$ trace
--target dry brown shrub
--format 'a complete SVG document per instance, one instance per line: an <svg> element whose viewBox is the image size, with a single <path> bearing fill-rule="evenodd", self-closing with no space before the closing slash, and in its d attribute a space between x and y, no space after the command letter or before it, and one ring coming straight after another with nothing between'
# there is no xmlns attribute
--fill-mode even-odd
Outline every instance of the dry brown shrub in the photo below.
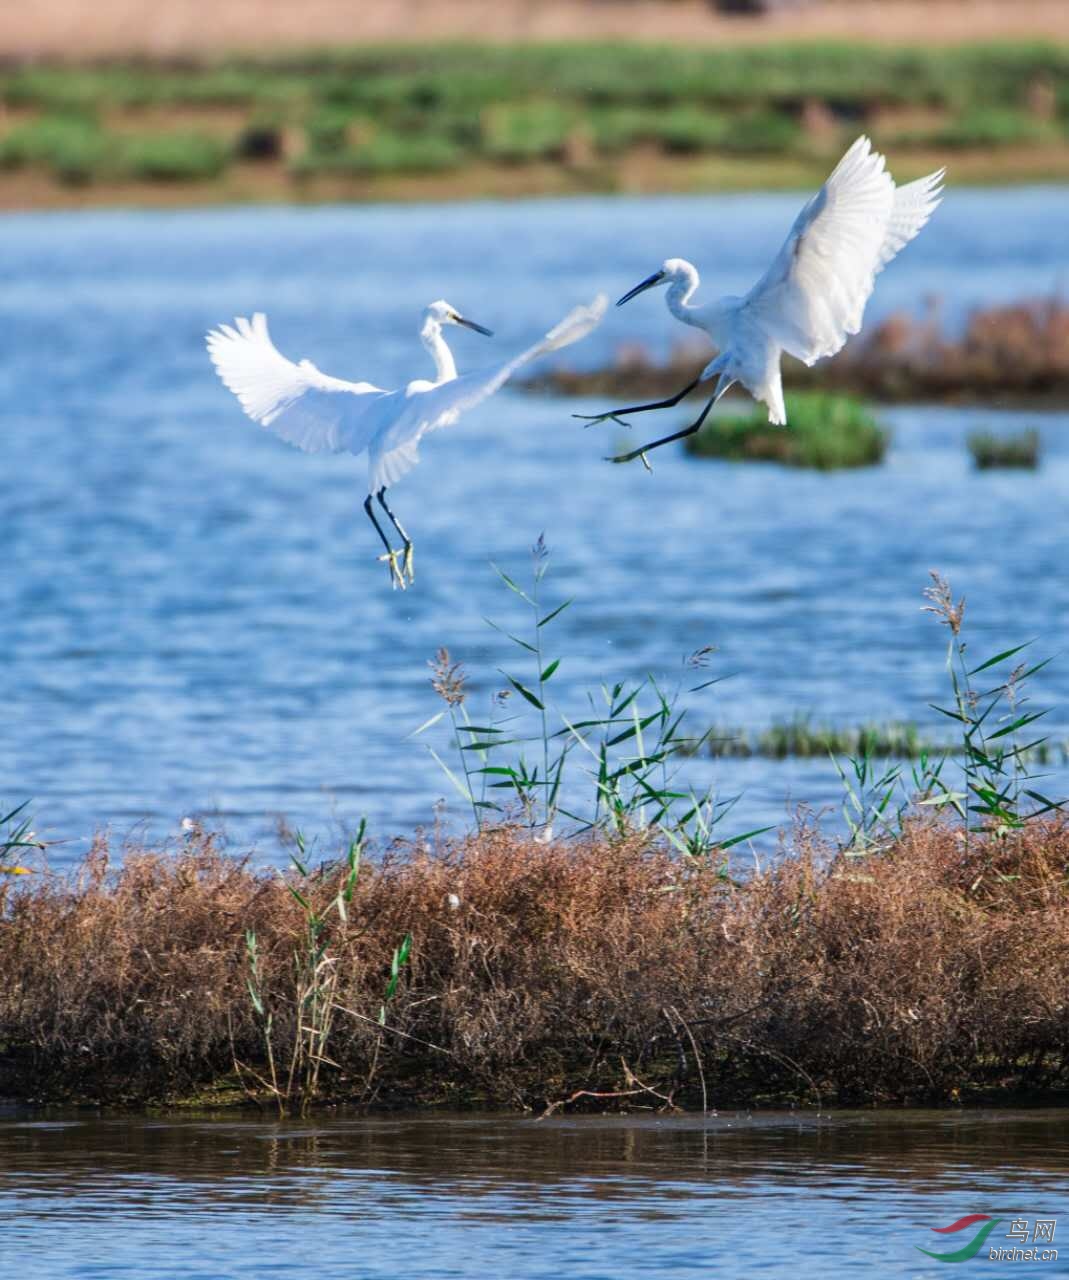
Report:
<svg viewBox="0 0 1069 1280"><path fill-rule="evenodd" d="M944 1098L971 1087L1048 1086L1064 1083L1069 1055L1069 830L1060 821L1034 825L1016 841L964 840L947 825L917 821L886 856L840 857L815 833L801 829L779 864L743 880L725 880L714 867L686 864L646 837L539 843L523 830L499 829L446 844L434 852L399 845L363 869L347 923L332 915L327 941L338 966L337 1015L323 1084L331 1095L399 1102L479 1100L510 1105L543 1103L580 1089L611 1091L634 1087L634 1076L665 1094L696 1101L701 1067L712 1104L791 1096L827 1100ZM246 990L245 929L256 930L279 1054L295 1035L293 953L303 929L301 912L278 875L228 857L199 835L177 852L131 852L114 871L101 844L72 877L44 877L8 889L0 925L0 1032L8 1089L25 1096L68 1095L108 1099L175 1096L229 1070L233 1056L262 1067L263 1039ZM407 932L415 942L384 1032L376 1025L393 949ZM321 908L336 894L341 871L325 866L305 886Z"/></svg>
<svg viewBox="0 0 1069 1280"><path fill-rule="evenodd" d="M986 401L994 394L1035 395L1063 399L1069 392L1069 306L1053 298L977 310L968 319L963 334L951 336L946 333L937 300L931 299L926 314L918 318L901 312L890 316L852 341L839 357L809 369L790 359L784 363L784 377L788 390L816 386L892 400L947 397ZM531 383L539 389L574 395L607 395L622 401L674 393L697 375L709 360L708 348L692 340L682 340L666 362L658 362L638 343L621 348L612 367L596 371L551 370Z"/></svg>

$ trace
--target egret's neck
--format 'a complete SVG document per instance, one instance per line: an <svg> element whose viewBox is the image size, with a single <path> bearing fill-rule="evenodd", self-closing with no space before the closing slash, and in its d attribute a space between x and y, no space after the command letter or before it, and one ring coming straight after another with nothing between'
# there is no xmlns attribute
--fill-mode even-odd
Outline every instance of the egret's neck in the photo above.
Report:
<svg viewBox="0 0 1069 1280"><path fill-rule="evenodd" d="M453 356L442 335L441 326L438 321L428 318L421 329L421 340L434 361L436 369L436 383L444 383L454 380L457 376L457 369Z"/></svg>
<svg viewBox="0 0 1069 1280"><path fill-rule="evenodd" d="M666 300L668 308L675 317L684 323L701 327L700 322L695 313L697 309L690 301L699 284L698 272L692 265L686 264L685 269L681 269L674 275L668 288Z"/></svg>

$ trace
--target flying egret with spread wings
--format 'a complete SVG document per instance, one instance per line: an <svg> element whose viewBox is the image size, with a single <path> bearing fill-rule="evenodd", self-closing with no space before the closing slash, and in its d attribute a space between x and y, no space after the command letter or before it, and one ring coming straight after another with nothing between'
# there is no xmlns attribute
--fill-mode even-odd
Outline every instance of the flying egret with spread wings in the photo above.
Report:
<svg viewBox="0 0 1069 1280"><path fill-rule="evenodd" d="M402 390L386 391L367 382L351 382L326 375L307 359L295 365L274 347L262 312L221 326L207 334L207 348L220 379L238 399L247 416L305 452L368 452L368 494L363 508L382 541L391 584L402 589L413 581L413 543L386 501L386 490L418 463L420 441L429 432L453 424L463 412L495 393L520 367L542 355L578 341L599 324L608 303L600 294L589 306L577 307L540 341L502 366L458 376L454 358L442 334L443 325L461 325L489 337L490 331L462 316L447 301L434 301L424 311L420 337L435 366L435 379L410 381ZM402 542L395 550L376 517L372 499L376 499Z"/></svg>
<svg viewBox="0 0 1069 1280"><path fill-rule="evenodd" d="M943 169L899 188L887 171L885 159L863 135L851 146L820 191L803 207L773 264L748 294L696 305L690 301L700 282L696 268L684 259L671 259L619 300L618 307L650 288L667 284L667 306L676 319L707 332L720 352L691 384L664 400L582 417L589 422L620 421L624 415L675 406L704 380L717 376L715 391L692 425L611 459L619 463L645 457L645 452L698 431L715 402L737 381L768 408L771 424L787 425L779 362L784 350L809 366L840 351L849 336L858 332L877 275L925 225L942 197Z"/></svg>

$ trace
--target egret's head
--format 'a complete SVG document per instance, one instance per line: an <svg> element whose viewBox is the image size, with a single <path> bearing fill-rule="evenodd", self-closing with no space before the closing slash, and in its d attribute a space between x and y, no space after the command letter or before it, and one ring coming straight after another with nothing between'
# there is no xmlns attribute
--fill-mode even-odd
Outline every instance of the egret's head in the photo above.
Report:
<svg viewBox="0 0 1069 1280"><path fill-rule="evenodd" d="M453 324L464 326L486 336L492 336L492 331L462 316L457 310L444 300L439 300L430 304L426 309L425 318L440 325Z"/></svg>
<svg viewBox="0 0 1069 1280"><path fill-rule="evenodd" d="M666 260L659 269L636 286L619 299L616 305L621 306L635 297L649 289L660 286L670 284L687 276L693 269L685 260L674 258Z"/></svg>

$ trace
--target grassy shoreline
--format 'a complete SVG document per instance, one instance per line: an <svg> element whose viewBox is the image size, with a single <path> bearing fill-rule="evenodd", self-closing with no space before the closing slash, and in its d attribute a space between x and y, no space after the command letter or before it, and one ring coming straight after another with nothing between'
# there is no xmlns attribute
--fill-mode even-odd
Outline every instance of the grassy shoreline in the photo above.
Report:
<svg viewBox="0 0 1069 1280"><path fill-rule="evenodd" d="M0 69L0 206L8 208L269 201L424 200L582 193L807 188L821 181L847 141L864 130L894 155L896 175L905 180L949 162L957 183L1069 181L1069 47L1039 44L890 49L850 43L786 44L724 49L611 44L383 46L307 53L299 56L153 63L135 60L80 65L30 64Z"/></svg>
<svg viewBox="0 0 1069 1280"><path fill-rule="evenodd" d="M329 908L350 874L345 859L285 879L218 852L210 836L192 835L180 850L132 852L113 870L103 841L68 877L36 876L5 886L0 934L0 1093L20 1099L105 1103L273 1101L266 1083L299 1038L300 977L293 960L307 940L304 901L329 924L318 937L332 967L335 1011L314 1096L378 1106L486 1105L542 1109L582 1093L595 1105L695 1106L988 1101L1022 1095L1063 1097L1069 1069L1069 829L1061 819L1036 823L1010 839L975 837L967 844L951 824L917 819L880 856L845 857L815 832L800 827L777 864L740 876L713 860L683 860L648 834L548 842L521 828L497 827L435 848L395 845L354 880L344 919ZM247 930L255 934L256 968L249 969ZM275 1067L265 1057L267 1016ZM413 939L400 965L398 942Z"/></svg>
<svg viewBox="0 0 1069 1280"><path fill-rule="evenodd" d="M598 195L656 195L742 194L753 191L812 191L825 180L835 157L804 161L790 159L775 173L768 165L708 158L664 157L640 147L610 163L574 171L549 163L530 163L517 168L474 163L448 173L392 174L376 177L316 177L296 181L282 165L233 164L219 178L194 182L97 179L86 185L69 185L43 172L0 172L0 213L124 209L190 209L241 206L456 203L478 200L511 200ZM985 150L955 154L955 187L998 187L1069 183L1069 146L1052 149L1033 149L1014 156L1010 162ZM895 170L904 180L923 175L925 161L914 161Z"/></svg>

